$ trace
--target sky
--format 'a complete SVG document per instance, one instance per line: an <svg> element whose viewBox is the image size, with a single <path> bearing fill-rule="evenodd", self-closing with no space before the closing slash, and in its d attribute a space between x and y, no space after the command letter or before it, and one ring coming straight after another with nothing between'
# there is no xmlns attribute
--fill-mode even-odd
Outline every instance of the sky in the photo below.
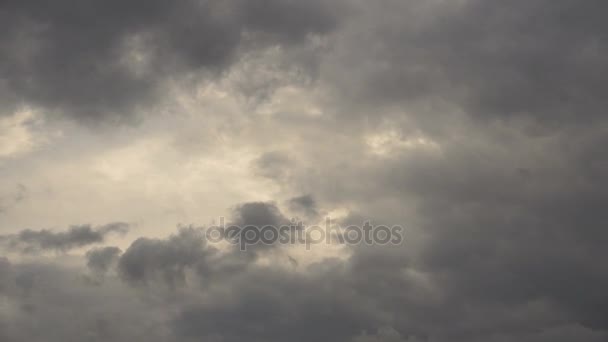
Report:
<svg viewBox="0 0 608 342"><path fill-rule="evenodd" d="M608 43L607 2L598 0L331 0L193 0L175 1L59 0L55 1L7 0L0 2L0 342L102 341L334 342L608 342L608 241L607 119ZM403 239L396 244L339 243L272 243L243 249L232 241L211 241L208 232L222 222L241 227L301 223L322 226L329 220L331 228L370 223L403 228Z"/></svg>

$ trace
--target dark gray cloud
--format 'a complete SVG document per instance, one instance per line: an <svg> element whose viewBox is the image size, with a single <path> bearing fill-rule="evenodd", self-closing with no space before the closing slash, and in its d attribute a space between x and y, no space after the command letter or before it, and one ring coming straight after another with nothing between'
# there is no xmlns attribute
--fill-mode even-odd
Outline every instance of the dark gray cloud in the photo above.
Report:
<svg viewBox="0 0 608 342"><path fill-rule="evenodd" d="M249 251L240 251L236 242L230 246L234 249L227 253L220 255L218 250L206 240L206 229L189 226L180 228L179 232L164 240L158 239L140 238L134 241L119 259L118 264L118 271L122 278L132 285L154 286L160 284L171 289L175 289L185 285L189 273L196 274L205 282L211 277L221 277L231 272L239 272L256 260L258 256L272 246L257 244L249 246ZM244 228L250 226L261 228L267 225L278 227L289 222L273 203L258 202L242 203L233 209L233 217L224 225L228 227L234 225Z"/></svg>
<svg viewBox="0 0 608 342"><path fill-rule="evenodd" d="M172 288L183 284L186 280L186 272L188 268L205 267L206 259L216 251L213 247L207 247L203 232L199 229L190 227L181 229L178 234L172 236L166 240L142 238L135 240L119 259L118 268L121 277L129 283L135 285L147 285L157 282L165 284Z"/></svg>
<svg viewBox="0 0 608 342"><path fill-rule="evenodd" d="M350 261L356 285L349 283L348 288L372 294L379 305L398 317L391 327L404 336L413 335L422 340L439 341L470 341L524 339L543 341L551 336L575 336L592 341L606 338L606 297L601 289L608 285L608 269L602 261L606 256L602 243L608 239L603 228L607 213L601 208L607 197L605 181L598 176L602 159L595 146L604 134L589 127L582 129L586 136L572 135L570 129L557 130L551 138L531 136L510 127L500 135L488 127L481 131L470 130L466 138L449 137L449 143L441 144L441 154L407 150L394 152L390 157L367 160L352 160L335 156L344 167L329 171L320 165L326 177L312 180L304 175L293 176L295 191L303 187L316 189L315 196L335 205L356 208L343 222L359 223L363 220L403 224L406 230L404 247L396 248L353 247ZM427 285L411 288L411 296L395 290L414 285L420 280ZM348 191L336 192L332 184L342 184Z"/></svg>
<svg viewBox="0 0 608 342"><path fill-rule="evenodd" d="M317 205L315 199L309 194L307 195L299 196L291 198L288 202L288 205L291 210L295 212L303 215L307 218L313 218L317 217L319 213L318 214Z"/></svg>
<svg viewBox="0 0 608 342"><path fill-rule="evenodd" d="M3 257L4 258L0 258L0 293L2 293L7 290L6 289L9 284L8 279L9 278L10 264L9 260Z"/></svg>
<svg viewBox="0 0 608 342"><path fill-rule="evenodd" d="M238 251L218 251L204 242L202 229L184 228L166 239L141 238L135 241L118 260L118 277L108 274L104 283L94 288L77 278L78 270L46 264L12 264L6 260L0 261L0 293L18 305L3 320L11 326L3 331L8 342L25 339L37 341L36 336L51 328L52 335L44 334L46 341L60 340L66 336L123 341L136 336L154 341L166 339L185 341L205 339L229 341L279 341L287 339L298 341L325 339L341 341L507 341L515 338L527 341L544 341L555 340L602 341L607 337L601 321L594 323L586 319L594 306L597 318L601 318L602 279L596 277L586 279L585 274L600 274L597 268L573 269L589 263L572 254L573 250L562 244L556 247L561 253L547 259L552 252L528 237L529 242L509 235L497 236L499 225L494 224L486 235L478 231L459 238L466 228L454 219L454 235L428 227L433 232L432 247L418 259L408 257L403 246L355 246L351 257L345 260L327 258L297 271L272 264L258 264L241 255L241 263L235 266ZM78 317L79 325L87 329L75 329L69 311L87 305L96 309ZM114 247L89 252L88 265L93 254L116 256L119 252ZM51 319L48 326L33 325L34 320ZM168 287L171 291L152 291Z"/></svg>
<svg viewBox="0 0 608 342"><path fill-rule="evenodd" d="M238 263L250 261L254 261L261 253L270 252L274 252L280 254L279 244L272 242L272 236L267 237L270 242L263 242L264 234L264 227L269 226L279 229L289 226L289 230L285 230L282 234L296 234L297 230L301 231L302 227L295 225L293 221L285 217L275 203L271 202L249 202L238 205L233 209L232 218L227 224L226 237L233 243L239 246L241 250L237 251L232 255L233 261ZM227 230L232 226L240 227L240 233L235 236ZM279 234L273 236L278 242Z"/></svg>
<svg viewBox="0 0 608 342"><path fill-rule="evenodd" d="M126 287L114 278L108 278L102 286L92 286L82 278L80 269L57 265L49 262L37 263L0 263L0 281L4 280L8 285L0 295L3 301L0 311L0 336L3 341L66 341L70 340L111 341L126 341L136 339L144 339L152 341L164 341L167 337L162 321L162 311L154 308L130 294Z"/></svg>
<svg viewBox="0 0 608 342"><path fill-rule="evenodd" d="M443 120L461 110L482 120L528 119L540 121L538 129L544 130L567 123L575 124L600 118L607 103L601 93L606 81L605 76L608 65L603 57L608 46L606 24L599 14L607 8L603 1L590 1L582 5L574 0L489 2L476 0L448 3L437 1L421 3L413 1L388 1L381 4L369 4L358 18L361 24L351 26L351 30L341 36L340 46L325 74L341 98L351 104L345 114L361 113L372 120L381 120L381 108L410 108L418 112L416 120L430 130L437 129L435 120Z"/></svg>
<svg viewBox="0 0 608 342"><path fill-rule="evenodd" d="M290 211L303 213L348 212L338 223L400 224L406 227L403 246L349 246L340 258L325 258L311 264L303 256L289 257L279 248L256 248L242 253L235 244L217 248L205 242L204 229L187 227L164 239L140 237L121 255L116 247L92 250L82 264L105 274L104 284L94 287L81 281L84 270L51 263L25 264L0 258L0 308L0 339L10 341L102 340L107 341L377 341L438 342L569 341L596 342L608 340L608 268L606 262L608 184L605 179L607 137L605 112L606 26L602 16L607 6L601 1L428 1L351 2L356 11L339 13L324 3L281 1L164 4L120 5L32 7L26 3L7 2L0 43L14 48L0 65L5 102L14 103L20 99L67 111L72 115L124 112L156 92L164 76L189 70L222 71L244 50L274 43L293 48L311 32L326 34L330 46L319 59L318 83L330 98L321 118L289 121L286 117L261 119L285 126L291 138L263 150L251 166L253 172L279 188L276 202L249 202L235 206L226 224L265 226L288 222L277 203L283 203ZM62 250L99 242L109 231L86 226L63 233L28 231L9 238L40 249ZM144 48L157 75L121 64L122 47ZM376 154L365 142L366 134L390 132L387 150ZM115 25L82 27L82 17L93 23L106 19ZM116 82L117 86L101 98L96 91ZM65 89L50 87L65 76ZM306 144L296 143L309 133ZM291 260L291 268L279 262Z"/></svg>
<svg viewBox="0 0 608 342"><path fill-rule="evenodd" d="M61 232L55 232L47 229L39 230L35 230L27 229L13 235L0 236L0 241L4 242L5 246L12 250L18 250L27 253L45 251L56 251L65 252L71 249L83 247L88 245L100 243L104 242L106 236L112 233L125 234L128 230L129 225L122 222L116 222L100 226L94 227L90 225L71 226L67 231Z"/></svg>
<svg viewBox="0 0 608 342"><path fill-rule="evenodd" d="M248 202L250 203L239 204L234 210L231 224L234 224L242 227L253 226L261 228L267 225L277 227L289 223L288 219L284 217L278 208L275 203L257 202Z"/></svg>
<svg viewBox="0 0 608 342"><path fill-rule="evenodd" d="M122 121L129 118L137 109L147 105L163 92L163 80L179 77L184 72L211 76L221 71L239 57L239 50L264 47L273 44L296 45L309 34L324 34L337 26L337 6L317 1L303 3L294 1L185 1L181 2L139 1L127 4L117 1L95 1L77 2L68 0L45 4L28 1L10 1L2 2L0 10L0 45L4 54L0 66L0 101L6 113L23 104L43 107L44 112L65 115L85 121L104 119Z"/></svg>
<svg viewBox="0 0 608 342"><path fill-rule="evenodd" d="M287 340L300 341L323 340L346 341L367 329L371 330L379 323L380 315L373 307L366 307L360 294L342 290L340 280L328 270L320 270L308 276L252 268L246 275L230 288L230 293L210 302L187 307L173 320L173 326L176 336L195 339L219 337L226 341L238 341L244 338L250 341L276 341ZM330 270L343 275L341 267L338 265Z"/></svg>
<svg viewBox="0 0 608 342"><path fill-rule="evenodd" d="M108 276L103 284L93 287L78 278L78 270L44 264L12 264L7 261L0 263L3 292L18 308L4 313L2 322L9 325L3 332L8 341L30 340L38 341L37 334L43 334L46 341L58 341L67 336L97 340L125 341L135 336L152 340L187 341L205 339L264 341L331 339L337 341L507 341L515 338L528 341L570 340L589 342L605 340L607 332L579 323L556 302L546 297L532 302L511 302L490 293L498 289L497 284L483 283L494 278L471 278L468 282L481 284L489 290L490 297L484 298L485 294L465 291L452 282L454 278L437 268L423 268L404 257L401 249L361 249L348 260L326 259L297 272L270 265L247 264L236 272L218 258L214 263L204 256L209 248L199 244L180 253L193 231L183 230L174 236L145 245L147 256L155 255L151 260L141 257L137 263L146 270L147 287L133 287L132 279ZM79 328L75 328L69 313L84 305L94 309L77 316ZM155 286L164 287L169 279L175 286L171 292L149 292ZM130 253L141 252L143 243L135 242ZM35 325L35 320L46 319L49 324ZM216 270L200 268L201 261ZM194 270L188 277L176 273L183 272ZM157 276L150 276L152 268L156 268ZM133 256L125 255L134 267ZM513 282L502 285L506 288L513 286ZM227 271L219 275L215 270ZM477 271L470 270L473 277Z"/></svg>
<svg viewBox="0 0 608 342"><path fill-rule="evenodd" d="M119 247L102 247L96 248L89 250L86 254L87 262L87 266L92 273L97 277L103 277L111 268L118 259L122 252Z"/></svg>

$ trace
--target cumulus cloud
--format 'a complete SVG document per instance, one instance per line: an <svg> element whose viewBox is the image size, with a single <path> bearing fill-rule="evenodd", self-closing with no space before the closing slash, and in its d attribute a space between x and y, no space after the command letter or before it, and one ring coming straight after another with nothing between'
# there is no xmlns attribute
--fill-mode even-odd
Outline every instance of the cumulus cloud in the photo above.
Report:
<svg viewBox="0 0 608 342"><path fill-rule="evenodd" d="M187 268L204 267L205 260L209 254L213 254L215 250L205 248L206 242L200 229L190 228L185 228L166 240L140 238L134 241L121 257L118 264L120 274L126 281L134 285L146 285L150 282L161 281L173 288L182 284L186 281L186 274Z"/></svg>

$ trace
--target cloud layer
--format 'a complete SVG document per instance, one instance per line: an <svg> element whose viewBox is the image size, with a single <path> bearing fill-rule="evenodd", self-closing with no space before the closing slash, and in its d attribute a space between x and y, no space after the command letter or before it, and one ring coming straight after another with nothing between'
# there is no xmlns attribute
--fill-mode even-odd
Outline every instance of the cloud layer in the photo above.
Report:
<svg viewBox="0 0 608 342"><path fill-rule="evenodd" d="M606 341L608 337L608 269L605 250L608 195L606 145L608 138L605 98L607 27L603 18L607 5L600 0L480 1L261 1L232 0L165 2L67 1L39 4L28 1L4 1L0 8L0 130L8 137L0 140L0 230L0 334L1 341L220 341L485 342ZM403 245L317 245L308 251L301 245L255 246L243 252L235 244L207 242L204 229L221 218L228 225L282 225L297 217L309 224L323 224L326 216L342 226L365 223L405 226ZM74 226L74 222L134 222L137 229L126 236L126 223ZM70 227L63 231L27 227Z"/></svg>

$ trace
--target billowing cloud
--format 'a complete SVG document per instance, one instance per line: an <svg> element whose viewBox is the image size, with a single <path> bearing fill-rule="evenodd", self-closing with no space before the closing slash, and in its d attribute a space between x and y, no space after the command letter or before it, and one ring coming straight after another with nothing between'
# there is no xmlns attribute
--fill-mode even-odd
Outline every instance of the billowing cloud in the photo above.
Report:
<svg viewBox="0 0 608 342"><path fill-rule="evenodd" d="M0 258L0 341L298 341L401 342L606 341L608 337L608 273L606 248L608 139L605 95L607 34L604 1L559 0L493 2L474 0L296 2L231 0L133 3L60 1L45 5L14 1L4 2L0 15L0 45L6 56L0 63L0 101L6 139L0 139L0 220L1 227L60 226L70 222L111 222L117 218L138 223L138 237L120 236L108 242L108 234L122 231L123 225L75 226L63 232L30 230L2 232L3 246L24 251L72 251L67 253L22 253ZM210 242L206 235L211 224L264 227L290 224L293 215L309 224L323 224L327 215L335 225L383 224L405 227L402 245L290 245L280 244L241 246L230 241ZM147 113L136 125L111 125L137 118ZM78 248L100 244L86 253ZM75 119L76 123L53 119L58 117Z"/></svg>
<svg viewBox="0 0 608 342"><path fill-rule="evenodd" d="M118 265L120 274L126 281L135 285L145 285L152 281L162 281L172 287L182 284L186 281L185 274L187 268L203 267L207 254L214 254L213 249L209 250L205 248L206 244L203 233L199 230L192 228L181 230L178 234L171 237L167 240L160 240L141 238L134 241L121 257Z"/></svg>

